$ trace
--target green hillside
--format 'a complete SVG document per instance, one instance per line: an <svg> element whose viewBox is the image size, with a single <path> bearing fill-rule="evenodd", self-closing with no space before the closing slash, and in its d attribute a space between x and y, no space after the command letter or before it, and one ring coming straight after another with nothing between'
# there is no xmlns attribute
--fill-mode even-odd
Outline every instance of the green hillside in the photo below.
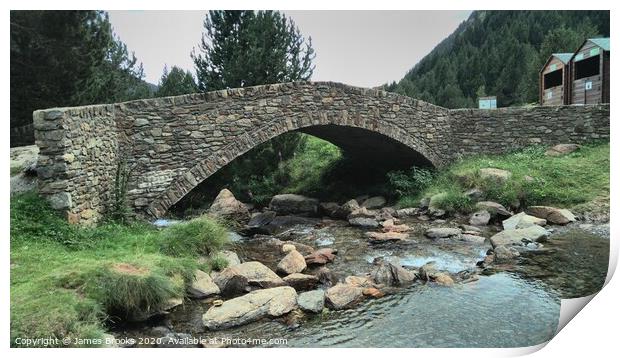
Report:
<svg viewBox="0 0 620 358"><path fill-rule="evenodd" d="M536 102L538 97L538 72L550 54L556 52L572 52L580 45L584 38L598 36L609 36L610 19L608 11L475 11L452 34L438 45L405 75L403 79L386 86L387 90L422 99L429 102L450 108L475 107L477 97L487 95L496 95L498 99L498 106L510 106Z"/></svg>

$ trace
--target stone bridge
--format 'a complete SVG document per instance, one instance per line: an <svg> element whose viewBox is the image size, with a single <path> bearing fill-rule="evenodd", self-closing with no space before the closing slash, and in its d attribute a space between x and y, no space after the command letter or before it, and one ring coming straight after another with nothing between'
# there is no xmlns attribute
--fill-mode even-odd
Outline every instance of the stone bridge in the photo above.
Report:
<svg viewBox="0 0 620 358"><path fill-rule="evenodd" d="M354 156L363 156L371 169L374 164L426 165L441 167L464 155L501 153L534 144L579 143L601 138L609 138L609 105L512 108L492 110L465 109L451 110L398 94L328 82L295 82L289 83L230 89L205 93L141 100L115 104L41 110L34 112L35 138L40 150L38 165L41 192L56 209L65 210L69 221L75 223L91 223L100 219L110 207L114 194L118 164L125 161L132 170L127 183L127 202L140 216L159 217L200 183L225 165L259 144L290 131L302 131L330 141Z"/></svg>

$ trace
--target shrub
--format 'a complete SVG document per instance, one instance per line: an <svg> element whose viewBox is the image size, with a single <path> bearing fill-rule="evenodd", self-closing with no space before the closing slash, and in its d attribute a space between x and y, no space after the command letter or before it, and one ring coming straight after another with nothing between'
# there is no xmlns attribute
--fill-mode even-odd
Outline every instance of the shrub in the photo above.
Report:
<svg viewBox="0 0 620 358"><path fill-rule="evenodd" d="M417 167L413 167L407 171L395 171L387 173L388 180L394 192L400 196L413 196L418 194L429 186L432 182L434 177L433 172L427 169Z"/></svg>
<svg viewBox="0 0 620 358"><path fill-rule="evenodd" d="M174 256L188 256L209 255L223 248L229 241L228 231L221 225L212 219L206 216L202 216L183 223L175 224L166 229L163 234L161 240L161 250L165 253Z"/></svg>

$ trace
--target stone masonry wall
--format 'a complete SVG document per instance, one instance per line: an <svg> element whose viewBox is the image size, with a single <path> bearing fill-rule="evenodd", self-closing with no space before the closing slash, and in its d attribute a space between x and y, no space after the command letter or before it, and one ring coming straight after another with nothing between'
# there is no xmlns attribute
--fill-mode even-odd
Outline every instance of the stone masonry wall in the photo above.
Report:
<svg viewBox="0 0 620 358"><path fill-rule="evenodd" d="M71 222L92 222L104 215L111 196L117 160L125 159L130 169L128 203L139 215L159 217L193 188L220 168L257 145L286 132L323 125L330 125L361 128L401 143L421 155L438 168L463 155L505 152L533 144L580 143L599 138L609 138L609 105L515 108L491 110L450 110L397 94L327 82L294 82L128 102L110 105L48 110L34 112L37 144L41 149L38 171L43 183L41 190L57 208L67 210Z"/></svg>
<svg viewBox="0 0 620 358"><path fill-rule="evenodd" d="M91 224L97 222L105 212L111 199L117 162L116 154L118 146L116 124L114 120L114 107L110 105L100 105L74 108L56 108L34 112L35 142L40 149L37 166L37 171L40 182L40 192L47 197L52 206L56 209L65 211L69 222L74 223Z"/></svg>
<svg viewBox="0 0 620 358"><path fill-rule="evenodd" d="M609 111L609 105L587 105L516 107L501 108L492 110L470 109L450 110L452 134L453 151L444 154L451 160L461 156L480 154L500 154L533 145L554 145L560 143L582 143L598 139L609 139L610 132Z"/></svg>

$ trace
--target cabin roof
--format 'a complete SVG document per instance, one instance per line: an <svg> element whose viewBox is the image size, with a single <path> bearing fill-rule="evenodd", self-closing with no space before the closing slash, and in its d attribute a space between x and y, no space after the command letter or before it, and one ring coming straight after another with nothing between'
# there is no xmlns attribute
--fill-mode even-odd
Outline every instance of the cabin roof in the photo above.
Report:
<svg viewBox="0 0 620 358"><path fill-rule="evenodd" d="M557 58L563 63L567 65L573 55L573 53L553 53L552 56Z"/></svg>
<svg viewBox="0 0 620 358"><path fill-rule="evenodd" d="M587 39L592 42L606 51L610 51L610 38L608 37L606 38L593 38Z"/></svg>

